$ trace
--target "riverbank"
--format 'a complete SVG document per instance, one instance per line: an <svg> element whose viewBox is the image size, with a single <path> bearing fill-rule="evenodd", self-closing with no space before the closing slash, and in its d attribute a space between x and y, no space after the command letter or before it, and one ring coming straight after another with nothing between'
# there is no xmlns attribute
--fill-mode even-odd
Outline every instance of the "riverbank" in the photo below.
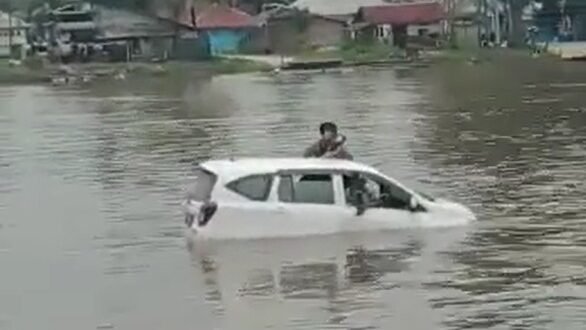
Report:
<svg viewBox="0 0 586 330"><path fill-rule="evenodd" d="M172 61L161 63L143 63L139 62L127 63L75 63L66 65L58 64L44 64L39 60L28 61L15 65L6 60L0 60L0 84L30 84L41 83L68 84L81 82L86 83L93 81L110 79L121 80L129 78L176 77L184 77L194 74L231 74L264 71L271 71L271 66L261 62L244 59L233 58L235 59L215 59L210 61L194 62L178 62Z"/></svg>
<svg viewBox="0 0 586 330"><path fill-rule="evenodd" d="M22 64L20 65L13 65L6 59L0 59L0 84L24 84L44 82L49 82L50 78L44 70L38 70L27 66Z"/></svg>
<svg viewBox="0 0 586 330"><path fill-rule="evenodd" d="M323 63L323 69L334 67L410 65L431 65L437 62L449 62L474 65L504 57L518 57L524 59L532 59L532 53L526 49L468 49L427 51L420 51L416 54L381 46L351 45L334 50L306 52L296 56L264 55L253 56L243 55L232 55L208 61L194 62L178 62L172 61L161 63L92 63L63 65L49 64L37 59L30 59L19 65L11 65L8 60L0 60L0 84L23 84L48 83L60 85L69 84L87 83L99 81L174 77L172 78L188 78L192 75L206 75L231 74L254 72L267 72L277 69L291 69L309 67L319 67ZM554 58L549 55L541 55L541 58Z"/></svg>

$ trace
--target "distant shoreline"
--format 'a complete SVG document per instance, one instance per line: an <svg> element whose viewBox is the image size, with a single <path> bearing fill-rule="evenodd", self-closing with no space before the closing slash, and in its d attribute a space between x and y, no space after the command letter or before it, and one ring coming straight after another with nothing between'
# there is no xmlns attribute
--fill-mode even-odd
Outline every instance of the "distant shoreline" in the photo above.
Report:
<svg viewBox="0 0 586 330"><path fill-rule="evenodd" d="M118 62L114 63L82 63L60 64L53 63L41 64L39 59L34 66L27 61L17 65L11 65L8 59L0 60L0 85L44 84L63 85L69 84L88 83L96 81L119 80L146 77L152 78L163 77L185 77L193 73L210 75L221 74L228 74L263 71L270 71L271 67L257 62L238 59L220 59L197 62L179 62L171 61L160 63L138 62L123 63Z"/></svg>
<svg viewBox="0 0 586 330"><path fill-rule="evenodd" d="M45 63L39 59L28 59L19 65L11 65L7 59L0 59L0 85L50 84L55 85L74 85L113 80L121 80L147 78L154 78L165 79L170 77L179 78L190 78L190 76L201 75L211 76L215 75L257 72L268 72L287 69L262 60L262 56L233 56L205 61L186 62L172 61L157 63L146 62L84 63L61 64ZM527 58L531 58L531 54L526 50L500 49L487 50L481 49L469 50L444 50L429 52L423 52L420 57L412 58L391 57L383 58L351 59L339 59L339 68L366 66L386 66L401 65L426 66L433 65L438 62L450 62L473 65L496 58L511 56ZM298 63L308 62L315 66L315 61L324 60L326 57L300 56L293 59ZM325 66L317 69L327 70L332 68Z"/></svg>

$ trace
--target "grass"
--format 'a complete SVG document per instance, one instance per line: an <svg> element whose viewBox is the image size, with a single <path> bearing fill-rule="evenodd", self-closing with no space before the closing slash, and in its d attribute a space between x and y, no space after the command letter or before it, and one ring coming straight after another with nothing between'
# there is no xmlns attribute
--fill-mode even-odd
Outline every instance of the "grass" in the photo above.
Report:
<svg viewBox="0 0 586 330"><path fill-rule="evenodd" d="M320 51L310 50L302 53L295 58L298 60L315 60L340 59L347 63L354 63L390 60L392 56L398 52L398 50L388 45L376 42L364 42L348 41L340 46L338 49Z"/></svg>
<svg viewBox="0 0 586 330"><path fill-rule="evenodd" d="M188 77L195 72L206 72L212 74L233 74L250 72L267 71L271 69L271 67L263 63L248 60L238 59L213 59L208 61L192 62L171 61L159 64L145 63L132 63L128 65L128 70L131 75L140 76L180 77Z"/></svg>
<svg viewBox="0 0 586 330"><path fill-rule="evenodd" d="M342 59L346 61L359 62L384 60L388 60L398 50L388 45L377 42L349 42L342 45L339 51Z"/></svg>
<svg viewBox="0 0 586 330"><path fill-rule="evenodd" d="M523 60L532 59L532 54L530 49L524 48L460 48L458 49L447 49L439 51L436 57L441 60L457 62L482 61L491 61L503 59L518 59ZM550 58L549 54L543 54L540 58Z"/></svg>
<svg viewBox="0 0 586 330"><path fill-rule="evenodd" d="M33 83L44 82L48 80L48 75L46 71L42 69L37 69L29 68L27 65L13 66L10 65L8 59L0 59L0 84L26 84Z"/></svg>
<svg viewBox="0 0 586 330"><path fill-rule="evenodd" d="M219 74L232 74L252 72L265 71L269 71L273 68L269 65L264 63L249 60L241 59L223 59L213 59L208 63L212 72Z"/></svg>
<svg viewBox="0 0 586 330"><path fill-rule="evenodd" d="M197 62L185 62L171 61L163 63L143 63L139 62L125 63L97 63L71 64L75 71L82 73L95 74L102 77L113 77L117 72L126 71L128 76L137 78L150 77L163 79L172 78L188 78L195 72L206 72L210 74L232 74L249 72L268 71L272 68L266 64L248 60L238 59L213 59L213 60ZM51 73L59 66L55 64L46 67L40 62L34 59L29 59L19 66L10 66L8 59L0 59L0 84L29 84L50 81Z"/></svg>
<svg viewBox="0 0 586 330"><path fill-rule="evenodd" d="M234 74L250 72L269 71L273 68L268 64L245 59L237 59L218 58L207 61L193 62L183 62L171 61L163 63L143 63L139 62L125 63L98 63L72 64L76 71L97 75L103 79L111 79L117 72L126 71L129 78L182 79L190 79L194 73L201 72L212 75L217 74ZM337 49L319 51L313 50L301 53L294 59L302 61L342 59L346 64L366 64L379 61L392 61L393 57L404 55L400 50L376 42L368 43L347 42ZM50 81L51 73L58 65L51 65L45 66L39 58L28 58L21 66L10 66L8 59L0 59L0 84L30 84L46 82ZM429 56L442 61L449 61L457 63L494 61L503 58L517 57L521 59L532 57L528 49L494 49L462 48L460 49L445 49L430 53Z"/></svg>

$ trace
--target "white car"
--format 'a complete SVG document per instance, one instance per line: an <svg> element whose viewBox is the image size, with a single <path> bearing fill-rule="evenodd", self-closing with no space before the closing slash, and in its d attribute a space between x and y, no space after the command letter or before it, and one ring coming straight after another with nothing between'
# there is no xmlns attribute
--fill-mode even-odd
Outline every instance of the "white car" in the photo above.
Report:
<svg viewBox="0 0 586 330"><path fill-rule="evenodd" d="M186 225L199 235L208 238L257 238L329 234L352 231L375 230L424 226L459 226L475 220L474 214L465 206L445 200L436 199L408 189L395 180L366 165L346 160L311 158L251 158L243 159L213 160L198 164L193 181L189 183L187 197L183 204Z"/></svg>

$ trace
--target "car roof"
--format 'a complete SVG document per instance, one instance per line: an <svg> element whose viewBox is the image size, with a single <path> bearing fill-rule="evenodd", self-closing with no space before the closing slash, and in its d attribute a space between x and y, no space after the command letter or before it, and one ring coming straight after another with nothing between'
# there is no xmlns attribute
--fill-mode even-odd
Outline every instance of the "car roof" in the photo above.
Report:
<svg viewBox="0 0 586 330"><path fill-rule="evenodd" d="M377 170L367 165L352 161L339 159L309 158L240 158L236 159L229 159L211 160L201 163L200 166L214 173L219 177L225 180L233 180L237 178L258 174L273 173L281 171L314 170L328 170L359 171L380 174Z"/></svg>

